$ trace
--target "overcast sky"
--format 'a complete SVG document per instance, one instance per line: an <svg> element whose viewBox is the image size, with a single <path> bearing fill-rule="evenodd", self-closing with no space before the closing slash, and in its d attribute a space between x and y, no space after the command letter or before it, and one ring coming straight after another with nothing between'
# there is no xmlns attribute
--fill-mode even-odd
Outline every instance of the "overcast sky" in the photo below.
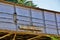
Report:
<svg viewBox="0 0 60 40"><path fill-rule="evenodd" d="M51 10L59 11L60 13L60 0L33 0L33 2L35 5L36 3L38 7Z"/></svg>

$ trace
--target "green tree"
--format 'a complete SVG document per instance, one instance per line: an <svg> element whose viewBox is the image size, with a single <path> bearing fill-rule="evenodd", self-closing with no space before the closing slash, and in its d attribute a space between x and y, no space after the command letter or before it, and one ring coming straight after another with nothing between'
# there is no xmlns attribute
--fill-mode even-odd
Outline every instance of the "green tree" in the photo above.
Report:
<svg viewBox="0 0 60 40"><path fill-rule="evenodd" d="M56 36L54 36L46 35L49 37L53 40L58 40L60 39Z"/></svg>
<svg viewBox="0 0 60 40"><path fill-rule="evenodd" d="M15 0L4 0L9 2L13 2L17 3L19 1Z"/></svg>
<svg viewBox="0 0 60 40"><path fill-rule="evenodd" d="M37 5L34 5L32 1L22 0L6 0L4 1L14 2L20 4L27 6L37 7L35 6Z"/></svg>
<svg viewBox="0 0 60 40"><path fill-rule="evenodd" d="M34 5L32 1L22 0L18 0L18 3L21 4L26 5L24 6L29 6L36 7L36 5Z"/></svg>
<svg viewBox="0 0 60 40"><path fill-rule="evenodd" d="M18 2L17 3L25 5L26 0L17 0Z"/></svg>
<svg viewBox="0 0 60 40"><path fill-rule="evenodd" d="M28 1L24 4L27 6L37 7L35 6L37 5L34 5L32 1Z"/></svg>

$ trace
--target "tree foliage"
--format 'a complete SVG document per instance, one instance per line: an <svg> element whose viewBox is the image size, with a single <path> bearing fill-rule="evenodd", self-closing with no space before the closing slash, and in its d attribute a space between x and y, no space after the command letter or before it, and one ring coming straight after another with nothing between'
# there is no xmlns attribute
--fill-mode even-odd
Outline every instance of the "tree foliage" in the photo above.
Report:
<svg viewBox="0 0 60 40"><path fill-rule="evenodd" d="M4 0L9 2L13 2L17 3L19 1L15 0Z"/></svg>
<svg viewBox="0 0 60 40"><path fill-rule="evenodd" d="M38 5L34 5L32 1L28 1L24 4L27 6L37 7L36 6Z"/></svg>
<svg viewBox="0 0 60 40"><path fill-rule="evenodd" d="M60 40L57 36L54 36L46 35L52 39L50 40Z"/></svg>
<svg viewBox="0 0 60 40"><path fill-rule="evenodd" d="M31 1L23 0L6 0L4 1L14 2L20 4L27 6L37 7L36 6L38 5L33 5L35 4Z"/></svg>

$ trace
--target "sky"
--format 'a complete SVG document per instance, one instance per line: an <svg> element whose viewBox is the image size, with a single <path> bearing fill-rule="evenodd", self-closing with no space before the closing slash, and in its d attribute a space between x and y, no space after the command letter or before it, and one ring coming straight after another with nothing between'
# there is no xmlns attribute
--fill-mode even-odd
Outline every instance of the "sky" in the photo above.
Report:
<svg viewBox="0 0 60 40"><path fill-rule="evenodd" d="M60 13L60 0L32 0L34 4L35 4L40 8L42 8L55 11L59 11Z"/></svg>

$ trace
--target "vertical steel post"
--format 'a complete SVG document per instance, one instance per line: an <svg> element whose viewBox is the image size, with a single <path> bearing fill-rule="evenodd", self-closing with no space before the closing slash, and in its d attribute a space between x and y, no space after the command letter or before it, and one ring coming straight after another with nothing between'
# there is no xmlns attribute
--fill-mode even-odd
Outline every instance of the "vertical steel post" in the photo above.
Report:
<svg viewBox="0 0 60 40"><path fill-rule="evenodd" d="M17 16L15 4L14 2L14 9L13 20L16 27L16 32L18 31L17 20ZM12 40L15 40L16 34L15 32L15 34L14 39ZM15 1L16 0L14 0L14 1Z"/></svg>
<svg viewBox="0 0 60 40"><path fill-rule="evenodd" d="M55 14L55 21L56 23L57 35L59 35L59 33L57 21L56 12Z"/></svg>
<svg viewBox="0 0 60 40"><path fill-rule="evenodd" d="M17 16L15 4L14 2L14 9L13 20L16 27L16 32L17 30ZM14 1L15 1L16 0L14 0Z"/></svg>
<svg viewBox="0 0 60 40"><path fill-rule="evenodd" d="M43 16L44 28L45 33L47 34L46 27L45 19L44 10L41 11L43 11L42 14Z"/></svg>
<svg viewBox="0 0 60 40"><path fill-rule="evenodd" d="M28 0L30 3L31 1L29 13L30 13L30 25L33 26L32 19L32 14L31 10L32 4L32 0Z"/></svg>

